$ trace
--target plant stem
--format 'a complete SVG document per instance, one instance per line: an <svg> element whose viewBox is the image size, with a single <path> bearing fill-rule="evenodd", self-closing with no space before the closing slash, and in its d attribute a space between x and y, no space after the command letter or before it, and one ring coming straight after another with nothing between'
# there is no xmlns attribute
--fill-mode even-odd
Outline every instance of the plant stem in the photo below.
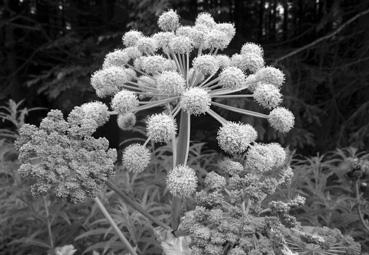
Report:
<svg viewBox="0 0 369 255"><path fill-rule="evenodd" d="M135 250L131 245L127 239L125 237L117 225L114 221L109 213L98 197L95 197L95 201L98 206L103 214L110 224L120 239L124 244L132 255L137 255L136 251Z"/></svg>
<svg viewBox="0 0 369 255"><path fill-rule="evenodd" d="M54 244L52 232L51 227L50 216L47 202L45 196L43 197L43 201L45 209L47 225L48 233L49 237L50 247L52 249L54 249Z"/></svg>
<svg viewBox="0 0 369 255"><path fill-rule="evenodd" d="M170 227L164 223L155 218L148 213L136 202L131 199L130 196L123 191L122 191L112 183L108 181L106 183L108 187L114 191L122 200L134 209L139 212L149 220L154 223L166 229L170 229Z"/></svg>

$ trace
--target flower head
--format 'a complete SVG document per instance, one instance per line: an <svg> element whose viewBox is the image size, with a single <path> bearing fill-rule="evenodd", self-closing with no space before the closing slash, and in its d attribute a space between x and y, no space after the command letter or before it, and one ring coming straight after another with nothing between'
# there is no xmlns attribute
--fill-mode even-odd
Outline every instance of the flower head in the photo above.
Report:
<svg viewBox="0 0 369 255"><path fill-rule="evenodd" d="M122 114L118 114L117 119L117 124L120 129L125 130L129 130L133 128L135 126L136 122L136 117L134 113L128 112L129 113Z"/></svg>
<svg viewBox="0 0 369 255"><path fill-rule="evenodd" d="M159 48L161 48L164 52L168 52L169 48L169 44L172 38L174 38L176 35L172 32L158 32L152 36L155 41L156 39Z"/></svg>
<svg viewBox="0 0 369 255"><path fill-rule="evenodd" d="M159 113L161 114L156 114L152 115L148 118L147 125L147 133L148 137L150 137L152 141L157 142L163 142L167 143L175 137L176 133L177 127L176 123L173 117L164 113Z"/></svg>
<svg viewBox="0 0 369 255"><path fill-rule="evenodd" d="M184 92L181 97L180 104L181 108L185 111L191 114L196 115L204 114L205 112L209 110L211 102L211 100L210 96L206 90L201 88L195 87L193 87Z"/></svg>
<svg viewBox="0 0 369 255"><path fill-rule="evenodd" d="M211 15L212 14L207 13L203 12L205 13L200 13L197 17L195 23L195 25L203 25L209 28L212 28L216 26L216 23Z"/></svg>
<svg viewBox="0 0 369 255"><path fill-rule="evenodd" d="M278 88L279 88L283 85L285 78L285 77L284 73L280 70L276 68L268 66L258 70L255 74L258 81L263 81L261 82L272 84Z"/></svg>
<svg viewBox="0 0 369 255"><path fill-rule="evenodd" d="M243 87L245 84L246 77L242 70L236 67L226 67L219 75L219 86L220 84L223 88L232 89L237 89Z"/></svg>
<svg viewBox="0 0 369 255"><path fill-rule="evenodd" d="M96 121L97 125L100 126L104 125L109 119L109 115L108 108L104 103L100 102L90 102L82 105L81 104L81 108L84 113L84 118L89 119Z"/></svg>
<svg viewBox="0 0 369 255"><path fill-rule="evenodd" d="M250 43L248 42L243 45L241 49L241 54L244 55L251 54L255 54L260 56L263 57L263 50L261 46L254 43Z"/></svg>
<svg viewBox="0 0 369 255"><path fill-rule="evenodd" d="M118 92L113 98L111 102L111 107L116 111L121 114L123 114L134 111L137 106L138 108L139 102L136 95L132 92L127 90L123 90L119 92Z"/></svg>
<svg viewBox="0 0 369 255"><path fill-rule="evenodd" d="M91 84L94 89L95 89L97 96L101 97L101 98L112 95L118 92L120 86L128 81L128 78L123 68L114 66L112 66L95 72L91 77Z"/></svg>
<svg viewBox="0 0 369 255"><path fill-rule="evenodd" d="M224 55L217 55L216 58L219 64L220 69L223 69L230 66L231 62L230 58L228 56Z"/></svg>
<svg viewBox="0 0 369 255"><path fill-rule="evenodd" d="M191 52L193 48L193 43L191 39L189 37L185 36L176 36L170 39L169 45L170 49L176 54L185 54Z"/></svg>
<svg viewBox="0 0 369 255"><path fill-rule="evenodd" d="M217 173L212 171L212 172L207 173L205 180L205 185L210 188L215 189L220 189L224 187L225 187L226 183L226 179L222 176L218 174Z"/></svg>
<svg viewBox="0 0 369 255"><path fill-rule="evenodd" d="M196 190L197 186L197 177L194 169L184 165L178 165L168 173L167 182L167 186L172 195L174 196L186 198L190 197Z"/></svg>
<svg viewBox="0 0 369 255"><path fill-rule="evenodd" d="M287 155L285 150L280 144L276 143L269 143L271 144L266 144L266 145L271 151L274 157L275 163L275 167L281 167L285 163Z"/></svg>
<svg viewBox="0 0 369 255"><path fill-rule="evenodd" d="M179 25L179 18L178 14L174 11L172 10L170 10L161 14L158 20L158 26L164 31L172 31L176 30Z"/></svg>
<svg viewBox="0 0 369 255"><path fill-rule="evenodd" d="M219 163L219 168L226 172L227 174L232 175L239 175L244 172L244 168L243 166L240 162L234 161L228 158L226 158L220 162Z"/></svg>
<svg viewBox="0 0 369 255"><path fill-rule="evenodd" d="M193 66L196 70L205 75L210 75L216 72L219 68L219 64L217 60L214 56L210 55L201 55L203 56L196 57L193 61Z"/></svg>
<svg viewBox="0 0 369 255"><path fill-rule="evenodd" d="M149 74L154 74L159 73L164 71L164 64L166 60L166 58L165 58L160 55L154 55L152 56L142 57L142 61L141 66L144 71Z"/></svg>
<svg viewBox="0 0 369 255"><path fill-rule="evenodd" d="M156 52L158 48L158 44L156 40L152 38L148 37L142 37L138 40L136 45L138 50L143 54L148 54L148 55L152 54Z"/></svg>
<svg viewBox="0 0 369 255"><path fill-rule="evenodd" d="M282 96L278 88L271 84L265 83L259 83L256 87L253 96L256 101L257 102L262 106L268 109L272 109L278 106L282 101Z"/></svg>
<svg viewBox="0 0 369 255"><path fill-rule="evenodd" d="M275 166L275 158L272 151L268 146L260 144L254 144L254 145L250 147L246 154L245 165L246 168L260 172L264 172L269 171Z"/></svg>
<svg viewBox="0 0 369 255"><path fill-rule="evenodd" d="M124 50L119 49L107 54L105 57L103 65L103 69L113 66L123 67L129 62L130 58L126 51Z"/></svg>
<svg viewBox="0 0 369 255"><path fill-rule="evenodd" d="M186 82L182 76L177 72L173 71L166 71L157 76L157 87L159 92L167 96L177 96L183 93L185 86Z"/></svg>
<svg viewBox="0 0 369 255"><path fill-rule="evenodd" d="M230 42L229 36L224 32L216 29L214 29L207 33L205 39L205 45L204 43L205 48L212 49L220 49L222 50L226 48Z"/></svg>
<svg viewBox="0 0 369 255"><path fill-rule="evenodd" d="M143 37L143 34L141 32L134 30L130 30L123 35L122 39L123 43L126 47L135 46L137 43L139 39Z"/></svg>
<svg viewBox="0 0 369 255"><path fill-rule="evenodd" d="M236 154L244 152L248 147L251 143L255 141L257 137L257 133L251 125L247 124L241 124L233 122L228 122L220 128L218 132L217 139L220 146L222 150L231 154Z"/></svg>
<svg viewBox="0 0 369 255"><path fill-rule="evenodd" d="M236 32L236 30L234 24L230 23L219 23L215 25L215 29L223 32L227 34L229 42L235 36Z"/></svg>
<svg viewBox="0 0 369 255"><path fill-rule="evenodd" d="M294 124L294 116L291 111L290 111L283 107L278 107L274 109L269 113L268 120L271 126L278 131L285 133L289 131L293 128Z"/></svg>
<svg viewBox="0 0 369 255"><path fill-rule="evenodd" d="M135 173L139 173L143 172L148 165L149 165L151 156L150 155L150 151L144 146L136 143L136 144L129 145L123 152L122 161L123 166L129 171Z"/></svg>

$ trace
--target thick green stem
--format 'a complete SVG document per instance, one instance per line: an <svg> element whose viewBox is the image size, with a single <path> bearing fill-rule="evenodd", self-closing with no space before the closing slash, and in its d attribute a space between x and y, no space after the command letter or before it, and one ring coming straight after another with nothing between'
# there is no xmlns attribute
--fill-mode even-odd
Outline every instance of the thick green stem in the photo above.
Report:
<svg viewBox="0 0 369 255"><path fill-rule="evenodd" d="M185 165L187 162L189 152L190 140L190 114L183 111L181 111L180 123L178 139L177 140L177 144L173 144L173 146L176 146L176 152L176 156L174 156L175 161L173 165L175 166L180 165ZM172 204L172 227L175 231L177 229L179 224L180 218L182 211L182 203L181 199L177 197L173 197Z"/></svg>
<svg viewBox="0 0 369 255"><path fill-rule="evenodd" d="M51 224L49 210L46 198L44 196L43 198L44 206L45 208L46 218L48 233L49 237L50 247L53 251L54 248L54 244L52 232L51 228Z"/></svg>
<svg viewBox="0 0 369 255"><path fill-rule="evenodd" d="M109 213L103 204L98 197L95 197L95 201L98 206L103 214L110 224L120 239L132 255L137 255L136 251L135 250L131 245L127 239L125 237L117 225L114 221Z"/></svg>

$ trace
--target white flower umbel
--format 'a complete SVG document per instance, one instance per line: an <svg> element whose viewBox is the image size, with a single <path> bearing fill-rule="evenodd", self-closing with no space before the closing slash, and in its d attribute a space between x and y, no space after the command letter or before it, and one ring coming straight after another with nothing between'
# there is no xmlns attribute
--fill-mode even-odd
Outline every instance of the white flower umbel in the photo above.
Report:
<svg viewBox="0 0 369 255"><path fill-rule="evenodd" d="M197 177L195 171L191 168L187 166L179 165L173 169L168 173L167 182L167 186L169 190L172 195L178 197L187 198L194 194L196 190L197 186Z"/></svg>
<svg viewBox="0 0 369 255"><path fill-rule="evenodd" d="M140 173L149 165L150 159L151 157L150 152L145 146L138 144L134 144L130 145L125 149L123 153L122 160L123 167L125 167L128 171L136 173Z"/></svg>
<svg viewBox="0 0 369 255"><path fill-rule="evenodd" d="M168 143L174 136L175 138L177 127L175 121L173 117L164 113L159 113L161 114L155 114L149 117L148 121L147 122L147 134L151 139L152 141L157 142L163 142Z"/></svg>

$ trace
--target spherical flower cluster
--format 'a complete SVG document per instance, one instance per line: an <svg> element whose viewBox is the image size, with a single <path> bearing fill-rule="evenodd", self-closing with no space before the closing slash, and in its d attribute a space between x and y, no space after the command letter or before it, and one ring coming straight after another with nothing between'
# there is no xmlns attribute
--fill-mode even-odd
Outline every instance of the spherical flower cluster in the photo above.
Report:
<svg viewBox="0 0 369 255"><path fill-rule="evenodd" d="M175 34L172 32L159 32L155 34L151 37L157 42L158 47L162 49L164 52L168 53L169 49L169 44L171 40L171 39L175 37Z"/></svg>
<svg viewBox="0 0 369 255"><path fill-rule="evenodd" d="M31 191L34 196L40 196L52 193L58 197L63 198L75 203L84 201L85 199L94 197L97 193L101 191L105 182L114 172L114 163L116 160L116 151L113 149L109 149L109 142L104 138L97 139L92 137L84 131L79 131L85 127L81 125L77 128L76 123L70 123L64 120L63 115L59 110L51 110L43 121L39 128L35 126L26 124L20 129L20 136L17 142L20 154L19 159L22 164L20 167L19 172L31 186ZM69 118L78 121L74 117Z"/></svg>
<svg viewBox="0 0 369 255"><path fill-rule="evenodd" d="M160 93L167 96L177 96L183 93L185 86L186 82L182 76L177 72L173 71L165 71L157 77L157 88Z"/></svg>
<svg viewBox="0 0 369 255"><path fill-rule="evenodd" d="M247 149L250 144L255 141L257 137L257 133L255 129L251 125L247 124L243 124L232 122L228 122L220 128L218 132L217 137L218 142L221 149L228 153L233 154L243 153Z"/></svg>
<svg viewBox="0 0 369 255"><path fill-rule="evenodd" d="M122 90L116 94L113 98L111 102L111 106L113 110L121 114L123 114L134 111L137 106L138 108L139 102L136 95L132 92L127 90Z"/></svg>
<svg viewBox="0 0 369 255"><path fill-rule="evenodd" d="M283 107L277 107L270 112L268 116L268 120L271 126L275 129L280 132L285 133L289 131L293 128L294 124L294 115L290 111Z"/></svg>
<svg viewBox="0 0 369 255"><path fill-rule="evenodd" d="M128 81L128 78L126 73L123 68L114 66L107 68L95 72L91 77L91 84L94 89L95 89L97 96L98 96L102 98L108 96L110 96L118 92L121 85Z"/></svg>
<svg viewBox="0 0 369 255"><path fill-rule="evenodd" d="M168 173L167 182L167 186L172 195L178 197L187 198L191 196L196 190L197 186L197 177L194 169L184 165L178 165Z"/></svg>
<svg viewBox="0 0 369 255"><path fill-rule="evenodd" d="M163 69L166 71L177 71L177 67L175 61L173 60L166 60L163 65Z"/></svg>
<svg viewBox="0 0 369 255"><path fill-rule="evenodd" d="M129 81L135 80L137 77L137 75L135 71L131 69L127 68L123 69L125 70L128 80Z"/></svg>
<svg viewBox="0 0 369 255"><path fill-rule="evenodd" d="M203 56L196 57L193 61L193 65L194 69L201 73L205 75L209 75L213 74L218 71L219 67L219 64L217 60L214 56L210 55L201 55Z"/></svg>
<svg viewBox="0 0 369 255"><path fill-rule="evenodd" d="M127 47L135 46L137 44L138 40L142 38L143 36L143 34L141 32L133 30L132 30L125 33L122 38L123 44Z"/></svg>
<svg viewBox="0 0 369 255"><path fill-rule="evenodd" d="M217 173L212 171L213 172L207 173L205 180L204 181L204 182L206 186L212 189L220 189L225 187L226 183L226 179L222 176L218 174Z"/></svg>
<svg viewBox="0 0 369 255"><path fill-rule="evenodd" d="M223 88L230 89L236 89L240 88L245 85L246 76L245 75L242 71L242 70L236 67L226 67L219 75L219 86L220 84Z"/></svg>
<svg viewBox="0 0 369 255"><path fill-rule="evenodd" d="M248 70L252 73L254 73L263 67L264 67L264 60L262 56L256 54L250 53L249 54L243 55L242 56L242 66L246 69L244 70Z"/></svg>
<svg viewBox="0 0 369 255"><path fill-rule="evenodd" d="M216 23L215 29L225 33L227 34L229 41L235 36L236 32L236 30L234 24L228 23L218 23L217 25Z"/></svg>
<svg viewBox="0 0 369 255"><path fill-rule="evenodd" d="M146 54L150 55L156 52L157 48L158 50L158 45L156 40L152 38L148 37L143 37L139 38L136 45L138 50L143 54Z"/></svg>
<svg viewBox="0 0 369 255"><path fill-rule="evenodd" d="M213 18L209 13L200 13L197 17L195 23L196 26L201 25L203 25L207 27L208 28L214 28L216 25L216 23Z"/></svg>
<svg viewBox="0 0 369 255"><path fill-rule="evenodd" d="M246 77L246 81L245 81L247 89L252 92L254 92L258 84L258 82L257 82L255 74L251 74Z"/></svg>
<svg viewBox="0 0 369 255"><path fill-rule="evenodd" d="M230 175L241 175L244 171L245 173L244 168L242 164L240 162L234 161L228 158L227 158L223 160L218 164L220 169L221 169L226 173Z"/></svg>
<svg viewBox="0 0 369 255"><path fill-rule="evenodd" d="M138 49L137 47L133 46L129 47L126 47L124 50L125 54L126 53L130 60L135 59L142 56L142 54Z"/></svg>
<svg viewBox="0 0 369 255"><path fill-rule="evenodd" d="M173 117L164 113L159 113L161 114L155 114L149 117L147 123L147 134L153 142L163 142L167 143L175 137L177 128L177 126Z"/></svg>
<svg viewBox="0 0 369 255"><path fill-rule="evenodd" d="M146 73L150 74L154 74L159 73L164 71L164 64L167 59L159 55L152 55L154 56L150 56L144 57L142 59L141 67Z"/></svg>
<svg viewBox="0 0 369 255"><path fill-rule="evenodd" d="M124 50L119 49L107 54L105 57L103 65L103 69L113 66L123 67L129 62L130 58L126 51Z"/></svg>
<svg viewBox="0 0 369 255"><path fill-rule="evenodd" d="M274 162L275 160L274 166L277 167L282 167L284 164L286 160L287 156L285 149L279 144L277 143L269 143L271 144L266 144L267 148L271 151L274 157Z"/></svg>
<svg viewBox="0 0 369 255"><path fill-rule="evenodd" d="M179 54L185 54L191 52L193 48L193 43L191 39L189 37L185 36L176 36L172 38L169 43L169 47L174 53Z"/></svg>
<svg viewBox="0 0 369 255"><path fill-rule="evenodd" d="M241 54L243 55L252 54L260 55L259 56L263 57L264 54L263 50L260 45L258 45L254 43L246 43L242 46L241 50Z"/></svg>
<svg viewBox="0 0 369 255"><path fill-rule="evenodd" d="M164 31L172 31L176 30L179 25L179 18L178 14L174 11L172 10L168 10L170 11L165 12L161 15L160 16L158 20L158 27Z"/></svg>
<svg viewBox="0 0 369 255"><path fill-rule="evenodd" d="M133 173L139 173L143 172L148 165L149 165L151 156L150 151L144 146L137 143L136 144L132 144L130 145L124 150L122 158L122 165L129 171Z"/></svg>
<svg viewBox="0 0 369 255"><path fill-rule="evenodd" d="M135 126L136 122L136 117L134 113L130 112L123 114L118 114L117 119L117 124L120 129L125 130L129 130L133 128Z"/></svg>
<svg viewBox="0 0 369 255"><path fill-rule="evenodd" d="M260 172L264 172L269 171L275 166L276 161L272 151L268 146L260 144L254 144L254 145L250 147L246 154L245 166L246 168Z"/></svg>
<svg viewBox="0 0 369 255"><path fill-rule="evenodd" d="M84 113L84 118L89 119L96 121L97 125L100 126L104 125L109 119L109 113L108 108L104 103L100 102L89 102L91 103L86 103L82 105L81 104L81 108Z"/></svg>
<svg viewBox="0 0 369 255"><path fill-rule="evenodd" d="M226 48L230 42L229 36L224 32L219 30L213 29L215 30L211 30L206 36L206 38L204 46L206 46L203 48L214 49L220 49L222 50Z"/></svg>
<svg viewBox="0 0 369 255"><path fill-rule="evenodd" d="M262 106L268 109L272 109L278 106L282 101L282 96L278 88L271 84L265 83L259 83L256 88L253 94L254 100Z"/></svg>
<svg viewBox="0 0 369 255"><path fill-rule="evenodd" d="M180 105L183 110L191 114L195 115L199 115L203 114L209 110L211 104L211 100L210 96L206 90L201 88L195 87L193 87L184 92L181 97L180 101Z"/></svg>
<svg viewBox="0 0 369 255"><path fill-rule="evenodd" d="M231 62L231 60L228 56L224 55L217 55L216 58L217 62L218 60L219 66L222 70L223 69L230 66Z"/></svg>
<svg viewBox="0 0 369 255"><path fill-rule="evenodd" d="M284 73L280 70L276 68L268 66L263 68L262 68L255 73L256 77L257 80L262 82L272 84L278 88L279 88L283 85L285 78L285 77Z"/></svg>

